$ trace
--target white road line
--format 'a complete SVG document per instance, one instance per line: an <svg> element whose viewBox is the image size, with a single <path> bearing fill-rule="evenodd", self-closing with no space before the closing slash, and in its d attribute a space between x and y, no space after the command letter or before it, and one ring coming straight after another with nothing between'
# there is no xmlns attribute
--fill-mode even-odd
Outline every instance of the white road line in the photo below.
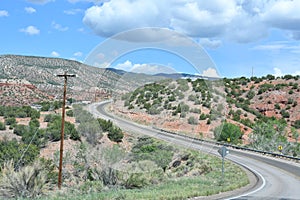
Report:
<svg viewBox="0 0 300 200"><path fill-rule="evenodd" d="M257 192L261 190L265 187L266 183L265 178L260 173L248 166L242 163L235 160L232 160L242 166L251 171L255 174L259 176L263 183L262 184L260 187L254 190L247 193L232 197L225 199L226 200L230 200L240 198L246 196L248 196ZM232 157L236 157L234 156L232 155Z"/></svg>

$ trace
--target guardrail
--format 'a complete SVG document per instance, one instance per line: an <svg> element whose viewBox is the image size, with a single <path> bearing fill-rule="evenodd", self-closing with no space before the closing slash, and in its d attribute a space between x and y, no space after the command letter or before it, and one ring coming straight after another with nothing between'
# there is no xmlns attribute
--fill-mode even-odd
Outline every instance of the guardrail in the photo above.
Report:
<svg viewBox="0 0 300 200"><path fill-rule="evenodd" d="M275 153L274 152L270 152L259 150L249 148L235 145L221 142L207 140L186 135L170 131L155 127L151 127L154 129L163 132L176 135L183 137L184 137L195 140L201 141L207 143L213 144L216 145L220 145L230 147L232 148L241 150L245 151L249 151L266 155L271 155L269 156L277 157L294 160L296 161L300 161L300 159L299 157L295 157L287 155Z"/></svg>

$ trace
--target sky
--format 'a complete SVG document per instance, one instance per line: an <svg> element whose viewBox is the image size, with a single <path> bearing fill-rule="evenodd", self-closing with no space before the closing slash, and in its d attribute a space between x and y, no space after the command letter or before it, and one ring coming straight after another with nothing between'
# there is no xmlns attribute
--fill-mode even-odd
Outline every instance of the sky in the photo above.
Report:
<svg viewBox="0 0 300 200"><path fill-rule="evenodd" d="M16 0L12 1L0 0L0 55L7 54L28 55L71 59L90 64L89 61L93 52L97 51L97 67L113 67L130 71L149 73L170 72L179 72L194 73L211 76L230 77L253 76L264 76L268 74L279 76L287 74L300 75L300 0L171 0ZM191 61L192 57L187 55L184 51L193 55L200 52L210 62ZM148 48L158 39L166 41L171 39L172 45L158 46L154 48ZM127 50L120 54L124 38L132 43L139 43L138 47L130 43ZM193 44L191 48L185 48L186 43ZM157 28L163 31L154 31L150 28ZM200 70L194 65L203 65ZM117 42L112 42L111 38L115 38ZM105 45L106 50L100 52L99 49L103 50ZM198 50L197 44L203 51ZM130 31L130 36L125 32ZM110 59L106 59L110 53Z"/></svg>

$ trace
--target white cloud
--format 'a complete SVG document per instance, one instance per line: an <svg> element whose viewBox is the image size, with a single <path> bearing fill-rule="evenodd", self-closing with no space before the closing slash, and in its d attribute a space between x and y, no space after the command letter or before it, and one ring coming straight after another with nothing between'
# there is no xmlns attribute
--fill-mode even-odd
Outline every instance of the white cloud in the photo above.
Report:
<svg viewBox="0 0 300 200"><path fill-rule="evenodd" d="M292 75L296 76L294 75L300 75L300 71L297 71L292 74Z"/></svg>
<svg viewBox="0 0 300 200"><path fill-rule="evenodd" d="M64 13L68 15L75 15L84 11L81 9L71 9L69 10L64 10Z"/></svg>
<svg viewBox="0 0 300 200"><path fill-rule="evenodd" d="M50 2L54 2L56 0L27 0L28 2L36 4L45 4Z"/></svg>
<svg viewBox="0 0 300 200"><path fill-rule="evenodd" d="M176 71L172 68L169 66L165 66L158 64L134 64L130 61L128 60L123 63L120 63L115 66L114 67L114 68L123 70L129 72L142 73L149 74L168 73L175 73Z"/></svg>
<svg viewBox="0 0 300 200"><path fill-rule="evenodd" d="M80 28L76 30L79 32L84 33L85 29L84 31L84 28Z"/></svg>
<svg viewBox="0 0 300 200"><path fill-rule="evenodd" d="M271 4L269 8L266 12L262 14L262 19L268 23L273 27L281 29L292 30L299 30L300 28L300 11L299 13L300 7L300 1L286 1L280 0L282 1L275 1Z"/></svg>
<svg viewBox="0 0 300 200"><path fill-rule="evenodd" d="M28 26L28 27L20 29L20 31L25 33L29 35L38 35L40 32L40 30L34 26Z"/></svg>
<svg viewBox="0 0 300 200"><path fill-rule="evenodd" d="M254 50L271 51L284 51L290 53L299 54L300 52L300 45L289 41L278 41L280 42L276 42L268 44L258 45L252 48Z"/></svg>
<svg viewBox="0 0 300 200"><path fill-rule="evenodd" d="M164 1L160 0L142 1L120 0L112 0L104 2L100 5L95 5L86 10L83 22L93 30L98 35L108 37L120 32L135 28L154 27L158 27L169 28L173 30L178 31L192 37L213 39L227 39L239 42L252 42L268 36L268 32L273 28L291 31L293 38L300 39L299 35L300 27L300 1L273 0L267 1L255 0L251 1L241 0L212 0L208 1L188 0ZM74 2L76 2L80 0L68 0Z"/></svg>
<svg viewBox="0 0 300 200"><path fill-rule="evenodd" d="M25 7L24 9L27 13L31 14L36 12L36 9L35 9L31 7Z"/></svg>
<svg viewBox="0 0 300 200"><path fill-rule="evenodd" d="M203 76L210 77L220 77L217 72L216 69L211 68L207 68L209 69L204 70L202 74Z"/></svg>
<svg viewBox="0 0 300 200"><path fill-rule="evenodd" d="M80 57L84 54L81 52L76 52L72 55L76 57Z"/></svg>
<svg viewBox="0 0 300 200"><path fill-rule="evenodd" d="M219 45L220 47L222 43L221 40L214 40L207 38L202 38L199 40L199 44L204 45L202 46L207 47L211 49L215 49L219 47Z"/></svg>
<svg viewBox="0 0 300 200"><path fill-rule="evenodd" d="M0 10L0 17L8 17L9 15L8 11L4 10Z"/></svg>
<svg viewBox="0 0 300 200"><path fill-rule="evenodd" d="M281 70L282 69L277 68L273 68L274 72L273 74L275 77L279 77L283 76L283 74Z"/></svg>
<svg viewBox="0 0 300 200"><path fill-rule="evenodd" d="M51 56L55 57L59 57L60 55L58 52L54 51L52 51L51 54Z"/></svg>
<svg viewBox="0 0 300 200"><path fill-rule="evenodd" d="M67 1L71 3L84 2L91 2L97 4L101 4L110 0L69 0Z"/></svg>
<svg viewBox="0 0 300 200"><path fill-rule="evenodd" d="M123 63L120 63L115 66L115 68L127 71L131 71L131 70L133 67L133 63L130 61L128 60Z"/></svg>
<svg viewBox="0 0 300 200"><path fill-rule="evenodd" d="M285 48L285 45L281 44L268 44L264 45L259 45L254 47L253 49L256 50L268 50L266 51L273 50L280 50Z"/></svg>
<svg viewBox="0 0 300 200"><path fill-rule="evenodd" d="M57 30L63 32L68 30L70 28L66 27L61 26L63 25L58 24L54 21L52 23L52 27Z"/></svg>

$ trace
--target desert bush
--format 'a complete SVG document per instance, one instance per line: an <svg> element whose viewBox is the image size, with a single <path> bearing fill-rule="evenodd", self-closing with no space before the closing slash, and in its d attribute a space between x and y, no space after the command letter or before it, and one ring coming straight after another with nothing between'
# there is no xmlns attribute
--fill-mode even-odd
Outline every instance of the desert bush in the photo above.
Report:
<svg viewBox="0 0 300 200"><path fill-rule="evenodd" d="M102 130L100 126L98 121L96 120L92 120L92 121L81 123L78 126L78 131L82 136L86 137L87 142L93 145L95 145L99 142L97 141L102 138L103 134L102 135Z"/></svg>
<svg viewBox="0 0 300 200"><path fill-rule="evenodd" d="M26 165L33 162L39 154L39 150L36 146L31 144L31 145L24 144L20 142L20 143L16 140L15 139L8 141L9 140L4 140L0 141L0 167L3 166L4 162L11 160L13 160L18 161L18 165L21 166ZM24 155L23 152L27 152Z"/></svg>
<svg viewBox="0 0 300 200"><path fill-rule="evenodd" d="M81 194L88 194L92 193L101 192L104 187L102 181L91 181L87 180L89 181L85 181L83 184L79 186L79 190Z"/></svg>
<svg viewBox="0 0 300 200"><path fill-rule="evenodd" d="M296 129L300 129L300 120L296 120L293 125Z"/></svg>
<svg viewBox="0 0 300 200"><path fill-rule="evenodd" d="M2 122L0 122L0 130L5 130L6 128L5 124Z"/></svg>
<svg viewBox="0 0 300 200"><path fill-rule="evenodd" d="M177 79L177 83L180 85L176 88L179 90L183 91L187 91L189 88L188 81L185 79Z"/></svg>
<svg viewBox="0 0 300 200"><path fill-rule="evenodd" d="M191 101L196 101L197 99L196 95L191 94L191 95L188 96L188 100Z"/></svg>
<svg viewBox="0 0 300 200"><path fill-rule="evenodd" d="M137 143L133 146L132 150L131 159L134 161L149 160L155 162L157 166L161 167L164 171L165 171L170 162L171 162L173 154L173 150L174 150L172 146L164 145L164 144L153 139L148 137L142 137L140 138L139 138Z"/></svg>
<svg viewBox="0 0 300 200"><path fill-rule="evenodd" d="M55 117L55 119L50 123L48 125L45 136L47 140L54 141L59 141L61 136L61 117ZM65 121L64 132L65 133L64 135L66 139L68 135L73 140L80 140L80 135L73 124L67 121Z"/></svg>
<svg viewBox="0 0 300 200"><path fill-rule="evenodd" d="M35 118L33 119L31 119L29 123L29 126L32 128L36 128L40 127L40 125L39 121Z"/></svg>
<svg viewBox="0 0 300 200"><path fill-rule="evenodd" d="M290 116L289 112L284 109L283 108L280 112L280 114L281 114L283 118L289 118Z"/></svg>
<svg viewBox="0 0 300 200"><path fill-rule="evenodd" d="M122 140L124 136L123 132L122 131L119 127L112 126L109 130L108 137L111 141L118 142L122 142Z"/></svg>
<svg viewBox="0 0 300 200"><path fill-rule="evenodd" d="M207 115L203 113L199 116L199 120L204 120L208 118L208 115Z"/></svg>
<svg viewBox="0 0 300 200"><path fill-rule="evenodd" d="M219 141L227 141L227 138L230 138L230 141L233 143L238 143L238 140L241 138L242 134L242 133L239 127L233 124L225 122L221 125L215 128L214 133L215 138Z"/></svg>
<svg viewBox="0 0 300 200"><path fill-rule="evenodd" d="M11 161L5 163L1 169L0 186L0 195L5 198L34 198L42 195L49 189L49 185L47 182L47 174L39 163L35 163L32 165L23 167L16 171L14 167L14 163Z"/></svg>
<svg viewBox="0 0 300 200"><path fill-rule="evenodd" d="M68 110L67 112L66 110L66 115L70 117L73 117L74 115L73 110Z"/></svg>
<svg viewBox="0 0 300 200"><path fill-rule="evenodd" d="M163 178L163 170L157 166L154 162L146 160L142 160L144 161L134 162L124 165L121 166L123 167L118 169L117 174L119 184L125 187L130 189L135 188L140 188L157 183Z"/></svg>
<svg viewBox="0 0 300 200"><path fill-rule="evenodd" d="M251 90L247 93L246 97L249 99L251 99L255 96L255 92L252 90Z"/></svg>
<svg viewBox="0 0 300 200"><path fill-rule="evenodd" d="M153 105L148 109L148 113L152 115L156 115L161 113L161 111L158 107L157 105Z"/></svg>
<svg viewBox="0 0 300 200"><path fill-rule="evenodd" d="M188 118L188 122L189 124L194 125L198 124L198 120L194 117L192 116Z"/></svg>
<svg viewBox="0 0 300 200"><path fill-rule="evenodd" d="M11 125L12 126L16 125L16 119L14 117L10 117L10 118L5 119L5 124L7 125Z"/></svg>
<svg viewBox="0 0 300 200"><path fill-rule="evenodd" d="M190 112L200 114L201 113L201 109L197 108L192 108L191 110L190 108Z"/></svg>

